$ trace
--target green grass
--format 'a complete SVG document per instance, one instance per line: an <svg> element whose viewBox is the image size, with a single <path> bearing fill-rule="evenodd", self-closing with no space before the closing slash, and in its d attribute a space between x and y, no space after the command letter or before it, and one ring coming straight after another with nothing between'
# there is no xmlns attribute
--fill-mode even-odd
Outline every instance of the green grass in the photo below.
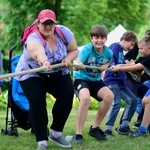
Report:
<svg viewBox="0 0 150 150"><path fill-rule="evenodd" d="M114 138L110 138L106 141L97 141L93 138L88 135L88 133L89 129L92 124L95 117L96 111L92 111L91 109L88 113L88 118L87 118L83 132L84 138L85 136L85 141L83 144L77 145L72 144L72 148L70 149L77 150L149 150L150 146L150 137L145 137L147 138L142 137L133 139L131 139L127 136L119 135L114 131L115 136ZM34 135L33 134L32 135L30 130L26 131L22 129L18 128L19 136L19 137L12 136L8 136L0 134L0 150L35 150L37 146ZM65 126L63 134L64 136L68 135L72 135L75 133L76 119L76 115L77 111L76 109L72 109L72 111ZM1 110L0 113L0 129L5 128L5 124L6 112L5 110ZM62 148L58 148L57 146L50 141L48 141L48 150L62 150ZM116 121L115 126L117 126L119 121L120 116L120 112ZM52 117L49 110L49 125L50 125L52 118ZM105 128L105 119L101 126L101 127L104 131ZM131 126L136 119L136 113L132 120L131 124Z"/></svg>

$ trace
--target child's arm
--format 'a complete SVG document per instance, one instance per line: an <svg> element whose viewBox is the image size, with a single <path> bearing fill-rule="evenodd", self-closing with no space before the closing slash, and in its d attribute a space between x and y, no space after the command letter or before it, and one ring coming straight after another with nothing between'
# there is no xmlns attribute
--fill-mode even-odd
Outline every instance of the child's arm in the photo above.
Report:
<svg viewBox="0 0 150 150"><path fill-rule="evenodd" d="M105 64L100 66L100 72L106 71L107 69L110 64L111 63L107 63Z"/></svg>
<svg viewBox="0 0 150 150"><path fill-rule="evenodd" d="M79 67L73 67L74 71L76 71L81 70L85 68L83 62L82 64L81 60L75 60L74 63L75 64L79 65Z"/></svg>
<svg viewBox="0 0 150 150"><path fill-rule="evenodd" d="M132 65L130 65L126 66L128 65L125 64L121 66L117 65L118 66L113 66L111 67L111 71L117 72L122 71L129 72L138 71L144 69L144 66L140 63Z"/></svg>

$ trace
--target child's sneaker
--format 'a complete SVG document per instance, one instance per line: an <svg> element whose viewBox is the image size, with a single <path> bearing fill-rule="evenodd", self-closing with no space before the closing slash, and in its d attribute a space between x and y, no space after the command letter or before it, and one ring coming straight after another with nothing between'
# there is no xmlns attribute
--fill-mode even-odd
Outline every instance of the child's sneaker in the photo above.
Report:
<svg viewBox="0 0 150 150"><path fill-rule="evenodd" d="M129 137L133 138L142 136L145 137L149 135L149 133L146 129L146 131L141 131L139 128L136 132L132 133L129 134Z"/></svg>
<svg viewBox="0 0 150 150"><path fill-rule="evenodd" d="M83 136L79 134L75 134L72 139L71 141L75 144L80 144L84 142L84 140Z"/></svg>
<svg viewBox="0 0 150 150"><path fill-rule="evenodd" d="M135 122L133 126L132 127L132 128L137 129L140 127L141 123L141 121L137 121L139 122Z"/></svg>
<svg viewBox="0 0 150 150"><path fill-rule="evenodd" d="M92 128L92 126L91 126L89 131L89 135L97 139L98 140L107 140L105 133L99 128L101 127Z"/></svg>
<svg viewBox="0 0 150 150"><path fill-rule="evenodd" d="M150 123L148 126L148 129L147 129L150 134Z"/></svg>
<svg viewBox="0 0 150 150"><path fill-rule="evenodd" d="M121 128L121 126L116 128L115 127L115 131L119 133L119 134L126 135L127 135L132 132L129 127L130 126L124 127Z"/></svg>
<svg viewBox="0 0 150 150"><path fill-rule="evenodd" d="M115 136L113 135L111 130L108 129L104 131L105 135L108 136Z"/></svg>

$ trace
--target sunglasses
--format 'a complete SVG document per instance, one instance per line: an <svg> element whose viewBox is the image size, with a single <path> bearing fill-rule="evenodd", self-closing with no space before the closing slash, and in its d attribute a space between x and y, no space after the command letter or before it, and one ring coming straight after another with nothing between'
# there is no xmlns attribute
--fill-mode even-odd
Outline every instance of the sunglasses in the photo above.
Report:
<svg viewBox="0 0 150 150"><path fill-rule="evenodd" d="M52 27L56 24L53 22L43 22L45 23L41 23L43 27L47 28L45 27L49 26Z"/></svg>

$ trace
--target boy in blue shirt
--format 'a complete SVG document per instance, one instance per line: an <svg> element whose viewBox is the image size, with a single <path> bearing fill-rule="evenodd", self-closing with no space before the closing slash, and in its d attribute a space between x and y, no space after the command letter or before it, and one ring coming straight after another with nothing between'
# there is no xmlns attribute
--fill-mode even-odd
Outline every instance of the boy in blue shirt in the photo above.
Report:
<svg viewBox="0 0 150 150"><path fill-rule="evenodd" d="M141 79L143 79L143 74L145 78L145 76L149 76L150 78L150 35L146 35L140 40L139 40L138 44L140 55L141 53L141 58L139 58L137 63L135 64L129 64L113 66L111 71L116 72L120 72L124 71L128 72L144 70L142 73ZM144 114L141 125L140 126L136 132L134 133L129 134L130 138L131 137L148 136L149 135L148 130L148 128L150 120L150 115L149 117L150 109L150 91L149 89L142 100L142 102L144 109Z"/></svg>
<svg viewBox="0 0 150 150"><path fill-rule="evenodd" d="M126 77L126 73L124 72L117 72L106 71L104 77L104 83L109 86L109 87L112 91L114 94L114 100L112 105L108 113L108 115L106 123L106 129L105 134L108 135L113 135L112 133L112 129L114 125L115 121L121 107L121 99L125 101L127 105L126 106L122 114L120 121L120 126L115 130L120 134L128 134L131 132L129 127L129 123L131 120L133 116L137 106L137 98L125 85ZM128 51L132 49L137 42L137 38L134 32L130 31L126 31L122 36L119 43L115 43L111 44L109 48L112 50L113 54L113 59L111 60L110 67L116 65L120 64L124 64L124 55L123 51Z"/></svg>
<svg viewBox="0 0 150 150"><path fill-rule="evenodd" d="M85 140L84 139L82 135L82 131L84 126L85 121L87 117L88 110L90 103L90 96L94 97L97 101L101 102L102 101L101 105L98 110L97 113L96 117L92 126L90 127L89 134L91 136L98 140L106 140L106 136L99 126L103 120L111 105L113 100L114 96L110 89L103 83L101 75L102 72L107 69L112 58L112 54L111 50L107 47L106 48L105 43L107 39L107 31L104 27L100 26L96 26L92 28L90 32L91 42L88 44L80 51L76 61L76 65L77 64L81 65L81 67L75 67L74 70L76 70L74 74L74 86L76 91L77 91L80 102L78 109L76 123L76 132L72 140L75 144L81 143ZM99 69L89 69L84 67L84 65L93 66L99 67Z"/></svg>

